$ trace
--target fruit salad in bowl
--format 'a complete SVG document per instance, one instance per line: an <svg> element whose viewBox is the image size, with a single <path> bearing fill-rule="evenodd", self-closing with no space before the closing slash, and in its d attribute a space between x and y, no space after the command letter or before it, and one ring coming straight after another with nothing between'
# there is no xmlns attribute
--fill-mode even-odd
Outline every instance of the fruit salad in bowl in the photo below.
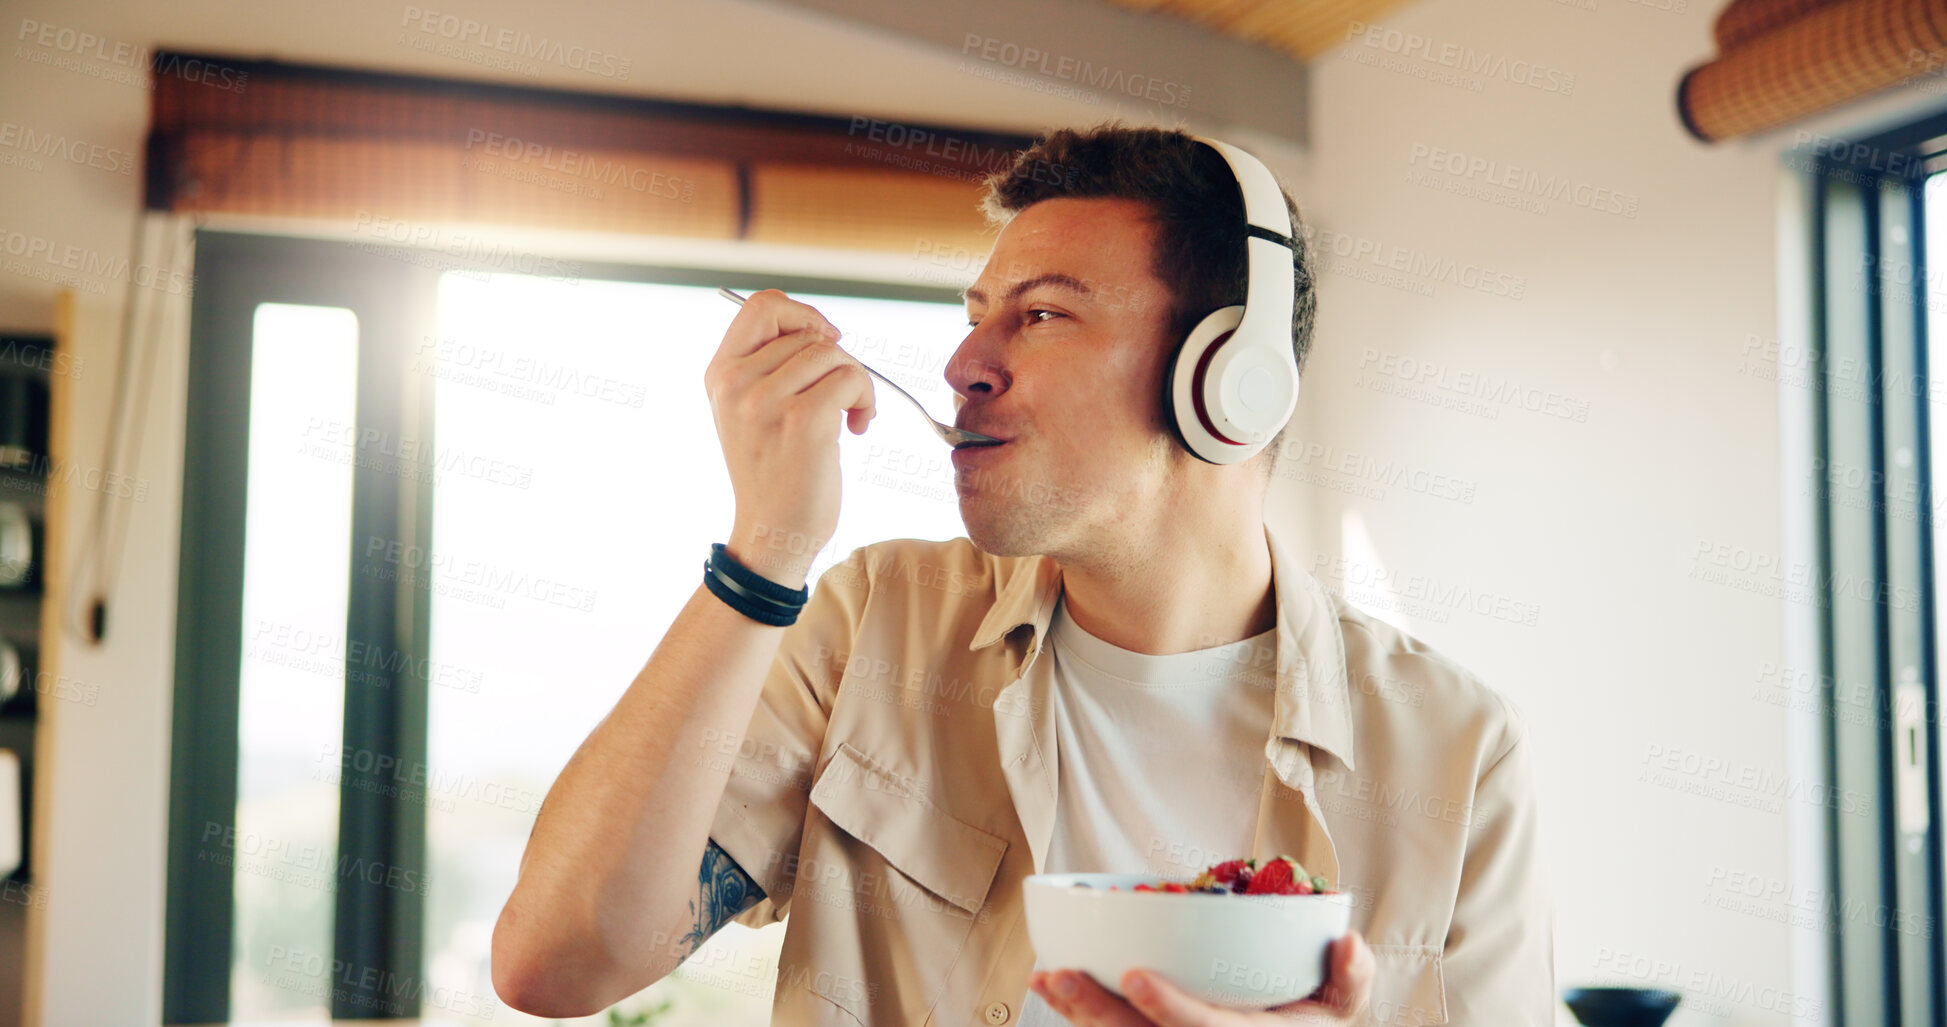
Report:
<svg viewBox="0 0 1947 1027"><path fill-rule="evenodd" d="M1208 867L1188 883L1170 880L1135 885L1132 890L1188 893L1299 895L1335 894L1324 877L1307 874L1300 863L1288 856L1281 856L1259 867L1256 859L1234 859ZM1073 887L1091 887L1086 882L1076 881ZM1119 886L1111 886L1111 890L1119 890Z"/></svg>
<svg viewBox="0 0 1947 1027"><path fill-rule="evenodd" d="M1287 855L1268 860L1236 859L1214 864L1189 880L1158 879L1154 874L1039 873L1026 878L1024 896L1030 937L1041 967L1083 970L1108 991L1121 997L1120 980L1127 970L1140 967L1156 972L1192 996L1219 1005L1255 1009L1282 1005L1312 995L1326 979L1329 945L1348 933L1353 898Z"/></svg>

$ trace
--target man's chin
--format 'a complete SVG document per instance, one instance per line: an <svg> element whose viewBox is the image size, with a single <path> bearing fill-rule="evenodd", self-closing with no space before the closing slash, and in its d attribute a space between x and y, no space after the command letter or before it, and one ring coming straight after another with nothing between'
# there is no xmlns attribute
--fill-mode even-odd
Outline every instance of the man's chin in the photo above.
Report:
<svg viewBox="0 0 1947 1027"><path fill-rule="evenodd" d="M1026 536L1020 513L1015 504L975 494L961 497L960 510L969 540L984 553L1004 557L1036 555L1039 551Z"/></svg>

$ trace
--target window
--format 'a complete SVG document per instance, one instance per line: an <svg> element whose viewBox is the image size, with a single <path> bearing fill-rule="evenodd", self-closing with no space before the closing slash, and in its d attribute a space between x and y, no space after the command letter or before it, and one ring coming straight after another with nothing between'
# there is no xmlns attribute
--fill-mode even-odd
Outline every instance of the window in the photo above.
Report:
<svg viewBox="0 0 1947 1027"><path fill-rule="evenodd" d="M1947 298L1947 164L1947 115L1874 138L1793 154L1805 203L1804 258L1795 269L1808 286L1802 320L1781 330L1802 333L1806 344L1781 346L1779 376L1794 375L1811 398L1814 441L1809 494L1822 548L1816 566L1786 581L1809 590L1818 630L1820 667L1801 676L1817 695L1827 773L1819 784L1828 837L1829 899L1805 907L1821 929L1807 935L1829 945L1834 1006L1842 1025L1947 1023L1947 960L1941 931L1942 899L1940 657L1941 501L1947 494L1947 439L1935 438L1947 368L1947 329L1935 327Z"/></svg>
<svg viewBox="0 0 1947 1027"><path fill-rule="evenodd" d="M349 310L265 303L255 310L252 345L241 642L243 649L238 708L238 787L234 838L224 846L236 875L235 947L231 983L232 1008L239 1018L272 1019L296 1013L324 1018L327 1005L311 990L279 986L287 977L263 956L276 951L302 963L330 952L338 790L304 756L339 740L346 675L342 638L347 613L352 473L339 448L321 441L320 426L352 424L356 389L357 323Z"/></svg>
<svg viewBox="0 0 1947 1027"><path fill-rule="evenodd" d="M735 309L713 289L784 287L847 330L846 349L903 385L944 420L954 410L943 367L964 331L960 299L948 289L871 287L773 277L607 266L551 277L430 263L411 251L203 233L191 360L207 392L192 395L185 542L165 1021L420 1017L447 1023L538 1023L498 1004L487 967L492 925L512 885L538 804L569 755L632 680L700 578L702 558L729 527L735 509L701 375ZM837 533L810 577L875 539L963 535L946 448L902 399L880 389L880 415L864 436L839 431L846 497ZM666 999L683 1023L767 1023L782 925L755 931L731 924L677 972L625 1007ZM209 863L224 838L274 830L252 806L273 721L279 773L329 785L328 799L276 803L278 837L321 849L312 881L254 880ZM263 570L289 580L333 577L305 589L288 648L321 650L285 693L265 693L234 653ZM244 308L288 312L280 330L305 362L267 363L261 313L255 351L237 342ZM261 491L291 506L277 533L234 544L215 534L233 517L255 520ZM277 441L260 419L305 437L308 449ZM330 332L316 312L325 292L337 295ZM240 579L245 601L225 606L225 585ZM232 654L202 641L229 630Z"/></svg>

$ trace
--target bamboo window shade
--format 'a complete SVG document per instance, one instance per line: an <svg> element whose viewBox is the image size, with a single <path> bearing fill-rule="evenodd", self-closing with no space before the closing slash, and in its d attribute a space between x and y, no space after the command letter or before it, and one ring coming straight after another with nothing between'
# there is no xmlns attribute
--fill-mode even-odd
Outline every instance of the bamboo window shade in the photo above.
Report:
<svg viewBox="0 0 1947 1027"><path fill-rule="evenodd" d="M994 237L978 208L982 181L1032 142L1028 137L966 129L404 76L165 53L156 68L222 66L235 74L155 74L146 173L149 209L414 224L453 222L762 242L912 253L927 245L984 252Z"/></svg>
<svg viewBox="0 0 1947 1027"><path fill-rule="evenodd" d="M1731 0L1714 23L1717 58L1686 73L1678 88L1677 103L1684 125L1701 140L1716 141L1768 130L1873 93L1918 79L1939 83L1947 60L1947 5L1938 0Z"/></svg>

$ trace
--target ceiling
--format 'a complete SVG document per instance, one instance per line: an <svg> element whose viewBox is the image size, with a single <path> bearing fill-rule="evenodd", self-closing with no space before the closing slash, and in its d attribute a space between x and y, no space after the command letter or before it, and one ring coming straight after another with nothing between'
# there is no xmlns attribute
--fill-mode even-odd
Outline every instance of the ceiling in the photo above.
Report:
<svg viewBox="0 0 1947 1027"><path fill-rule="evenodd" d="M1375 23L1406 0L1107 0L1117 7L1178 18L1193 22L1229 36L1262 44L1308 62L1346 40L1348 27L1356 22Z"/></svg>

